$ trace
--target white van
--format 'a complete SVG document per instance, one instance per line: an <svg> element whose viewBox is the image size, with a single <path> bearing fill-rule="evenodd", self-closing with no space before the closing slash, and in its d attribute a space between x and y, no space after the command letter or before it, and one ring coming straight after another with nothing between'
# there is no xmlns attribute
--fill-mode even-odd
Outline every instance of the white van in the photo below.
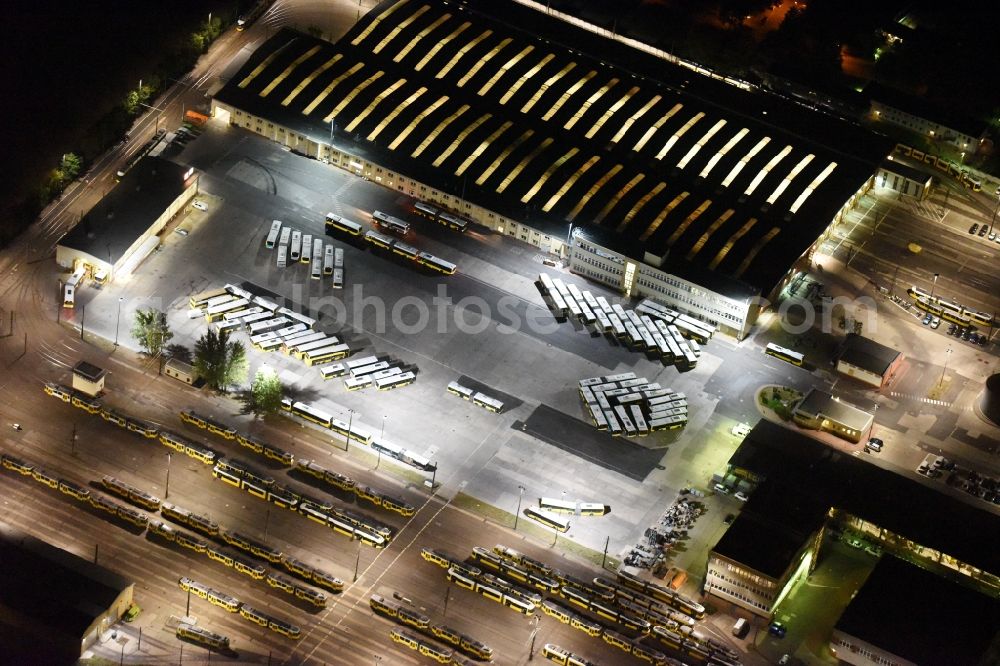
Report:
<svg viewBox="0 0 1000 666"><path fill-rule="evenodd" d="M749 625L748 621L744 618L739 618L733 626L732 630L732 634L737 637L741 638L745 637L749 630Z"/></svg>

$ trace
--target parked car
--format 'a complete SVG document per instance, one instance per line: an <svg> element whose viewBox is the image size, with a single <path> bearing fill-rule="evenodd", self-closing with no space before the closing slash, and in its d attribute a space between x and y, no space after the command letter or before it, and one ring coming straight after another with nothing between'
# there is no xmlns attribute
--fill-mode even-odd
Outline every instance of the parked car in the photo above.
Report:
<svg viewBox="0 0 1000 666"><path fill-rule="evenodd" d="M996 241L998 235L994 232L990 232L987 238L991 241Z"/></svg>
<svg viewBox="0 0 1000 666"><path fill-rule="evenodd" d="M769 625L768 630L769 634L781 638L785 637L787 632L787 628L782 622L778 621L774 621Z"/></svg>
<svg viewBox="0 0 1000 666"><path fill-rule="evenodd" d="M969 230L970 235L971 234L975 234L978 230L979 226L978 223L973 223L975 224L972 224Z"/></svg>
<svg viewBox="0 0 1000 666"><path fill-rule="evenodd" d="M866 448L876 452L880 452L883 447L883 441L878 438L870 438L865 446Z"/></svg>
<svg viewBox="0 0 1000 666"><path fill-rule="evenodd" d="M952 323L947 330L947 334L950 335L955 335L958 330L958 328L957 324Z"/></svg>
<svg viewBox="0 0 1000 666"><path fill-rule="evenodd" d="M932 329L936 329L940 326L941 322L940 318L936 316L934 316L931 321L930 326Z"/></svg>
<svg viewBox="0 0 1000 666"><path fill-rule="evenodd" d="M735 498L740 501L745 502L749 500L749 496L745 493L743 491L739 491L734 494Z"/></svg>
<svg viewBox="0 0 1000 666"><path fill-rule="evenodd" d="M207 211L207 205L199 200L195 200L192 205L195 208L202 211Z"/></svg>
<svg viewBox="0 0 1000 666"><path fill-rule="evenodd" d="M720 483L716 483L713 487L715 491L721 494L729 494L730 491L728 487Z"/></svg>
<svg viewBox="0 0 1000 666"><path fill-rule="evenodd" d="M922 321L922 324L926 326L930 324L933 319L933 315L929 314L927 314Z"/></svg>
<svg viewBox="0 0 1000 666"><path fill-rule="evenodd" d="M983 237L987 235L989 229L990 228L985 225L984 225L980 228L978 236Z"/></svg>

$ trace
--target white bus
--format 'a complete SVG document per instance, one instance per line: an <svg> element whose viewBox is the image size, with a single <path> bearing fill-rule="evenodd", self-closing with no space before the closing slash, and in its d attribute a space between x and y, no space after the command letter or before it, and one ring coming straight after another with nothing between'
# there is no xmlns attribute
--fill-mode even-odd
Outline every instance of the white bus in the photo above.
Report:
<svg viewBox="0 0 1000 666"><path fill-rule="evenodd" d="M346 374L346 367L340 363L333 364L324 366L319 369L322 377L325 380L342 376Z"/></svg>
<svg viewBox="0 0 1000 666"><path fill-rule="evenodd" d="M305 324L299 323L294 323L289 326L276 331L277 335L282 338L287 338L295 334L308 330L308 328Z"/></svg>
<svg viewBox="0 0 1000 666"><path fill-rule="evenodd" d="M334 257L335 255L333 245L326 245L323 254L323 267L322 271L323 275L332 275L334 270Z"/></svg>
<svg viewBox="0 0 1000 666"><path fill-rule="evenodd" d="M536 521L559 532L567 532L570 526L570 522L555 514L541 509L536 509L533 507L528 507L524 510L524 514L531 519Z"/></svg>
<svg viewBox="0 0 1000 666"><path fill-rule="evenodd" d="M359 378L346 378L344 381L345 387L348 391L352 391L361 389L371 385L372 381L370 377L367 376Z"/></svg>
<svg viewBox="0 0 1000 666"><path fill-rule="evenodd" d="M321 332L311 332L303 336L298 336L285 340L285 352L292 353L298 345L302 345L319 340L329 339L327 335Z"/></svg>
<svg viewBox="0 0 1000 666"><path fill-rule="evenodd" d="M296 230L291 233L290 261L295 262L300 261L301 255L301 249L302 235L300 231Z"/></svg>
<svg viewBox="0 0 1000 666"><path fill-rule="evenodd" d="M270 319L249 323L248 332L250 336L269 331L275 331L287 325L289 321L286 317L276 317Z"/></svg>
<svg viewBox="0 0 1000 666"><path fill-rule="evenodd" d="M289 351L294 357L301 358L308 352L319 349L339 343L339 339L333 336L322 335L324 336L307 342L297 342L294 346L289 347Z"/></svg>
<svg viewBox="0 0 1000 666"><path fill-rule="evenodd" d="M336 231L340 231L353 236L359 236L363 229L361 225L334 213L327 213L326 218L325 227L327 235L332 235Z"/></svg>
<svg viewBox="0 0 1000 666"><path fill-rule="evenodd" d="M418 259L419 263L432 269L447 275L451 275L455 273L458 266L429 253L424 252L420 252Z"/></svg>
<svg viewBox="0 0 1000 666"><path fill-rule="evenodd" d="M576 514L576 506L575 502L569 502L562 500L551 498L541 497L539 500L539 507L548 511L555 512Z"/></svg>
<svg viewBox="0 0 1000 666"><path fill-rule="evenodd" d="M344 266L344 252L342 248L336 248L335 253L334 268L342 269Z"/></svg>
<svg viewBox="0 0 1000 666"><path fill-rule="evenodd" d="M278 244L283 245L287 245L290 243L291 233L292 229L288 226L284 226L281 230L280 236Z"/></svg>
<svg viewBox="0 0 1000 666"><path fill-rule="evenodd" d="M285 307L277 308L276 314L285 316L292 320L306 324L310 329L314 328L316 324L316 320L312 318Z"/></svg>
<svg viewBox="0 0 1000 666"><path fill-rule="evenodd" d="M474 404L495 413L500 413L503 409L504 403L482 393L475 393L473 400Z"/></svg>
<svg viewBox="0 0 1000 666"><path fill-rule="evenodd" d="M346 357L350 352L349 346L345 344L336 344L303 353L302 358L303 362L308 366L323 364L329 361L335 361Z"/></svg>
<svg viewBox="0 0 1000 666"><path fill-rule="evenodd" d="M804 361L804 355L789 349L780 346L773 343L769 343L766 348L764 353L801 367Z"/></svg>
<svg viewBox="0 0 1000 666"><path fill-rule="evenodd" d="M377 383L379 379L384 379L391 376L396 375L402 374L402 370L397 367L392 367L376 372L370 375L365 375L371 377L373 381Z"/></svg>
<svg viewBox="0 0 1000 666"><path fill-rule="evenodd" d="M356 378L374 373L388 368L389 364L383 361L363 366L351 368L350 370L352 377Z"/></svg>
<svg viewBox="0 0 1000 666"><path fill-rule="evenodd" d="M240 322L231 320L225 320L221 321L217 321L215 325L218 332L227 332L232 331L236 329L240 326Z"/></svg>
<svg viewBox="0 0 1000 666"><path fill-rule="evenodd" d="M64 296L63 307L72 309L75 305L75 287L71 285L67 284L64 287Z"/></svg>
<svg viewBox="0 0 1000 666"><path fill-rule="evenodd" d="M320 280L322 277L322 260L320 256L314 255L311 262L310 278L314 280Z"/></svg>
<svg viewBox="0 0 1000 666"><path fill-rule="evenodd" d="M302 245L301 249L300 262L308 264L311 262L313 243L313 238L311 234L305 234L302 238Z"/></svg>
<svg viewBox="0 0 1000 666"><path fill-rule="evenodd" d="M222 304L210 307L205 311L206 320L210 323L217 321L223 318L225 314L246 309L250 303L245 299L234 299Z"/></svg>
<svg viewBox="0 0 1000 666"><path fill-rule="evenodd" d="M277 220L273 221L265 242L265 247L272 250L275 246L281 232L282 223Z"/></svg>
<svg viewBox="0 0 1000 666"><path fill-rule="evenodd" d="M332 283L333 289L343 289L343 269L334 269L333 274Z"/></svg>
<svg viewBox="0 0 1000 666"><path fill-rule="evenodd" d="M252 307L243 311L231 312L224 315L223 319L228 322L228 321L241 322L244 318L264 312L262 308L258 307Z"/></svg>
<svg viewBox="0 0 1000 666"><path fill-rule="evenodd" d="M245 316L240 319L241 323L248 327L253 323L266 320L272 318L272 313L265 311Z"/></svg>
<svg viewBox="0 0 1000 666"><path fill-rule="evenodd" d="M415 381L415 375L411 372L406 372L379 379L375 379L376 388L380 391L390 390L408 385Z"/></svg>
<svg viewBox="0 0 1000 666"><path fill-rule="evenodd" d="M375 224L385 229L401 235L405 235L409 231L410 227L409 223L377 210L372 213Z"/></svg>

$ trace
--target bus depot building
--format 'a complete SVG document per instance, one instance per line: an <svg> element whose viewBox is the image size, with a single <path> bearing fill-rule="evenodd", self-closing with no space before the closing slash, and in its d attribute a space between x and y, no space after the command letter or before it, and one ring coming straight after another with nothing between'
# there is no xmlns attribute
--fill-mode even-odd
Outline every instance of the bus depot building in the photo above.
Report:
<svg viewBox="0 0 1000 666"><path fill-rule="evenodd" d="M197 191L198 177L194 170L159 157L148 156L144 158L124 175L121 182L87 212L76 226L59 240L56 250L56 261L59 266L75 272L81 269L92 276L105 275L112 280L131 274L144 258L160 245L159 235L171 219L193 198Z"/></svg>
<svg viewBox="0 0 1000 666"><path fill-rule="evenodd" d="M636 49L610 41L516 3L387 0L373 9L334 45L286 28L259 46L212 99L214 117L399 192L459 214L492 231L531 244L566 261L572 271L611 286L628 297L648 297L703 320L740 339L746 336L756 319L762 298L778 293L795 272L811 265L815 250L874 183L874 171L891 146L865 130L762 93L703 76Z"/></svg>
<svg viewBox="0 0 1000 666"><path fill-rule="evenodd" d="M849 333L840 346L835 356L835 365L837 372L876 388L881 388L889 383L901 365L904 357L901 352L857 334Z"/></svg>
<svg viewBox="0 0 1000 666"><path fill-rule="evenodd" d="M0 647L3 651L2 663L21 664L73 664L90 648L111 625L118 621L132 604L134 583L107 569L20 531L4 523L0 523Z"/></svg>
<svg viewBox="0 0 1000 666"><path fill-rule="evenodd" d="M881 553L881 558L896 556L923 568L942 584L966 588L995 600L1000 594L1000 553L993 543L1000 527L1000 518L976 498L943 493L932 482L910 472L898 474L839 451L803 434L762 419L729 459L728 473L755 486L739 514L709 553L704 592L770 620L792 589L814 571L834 538ZM893 604L896 625L905 626L907 614L924 612L913 604ZM882 593L906 599L911 590L889 586ZM943 634L958 619L939 614Z"/></svg>

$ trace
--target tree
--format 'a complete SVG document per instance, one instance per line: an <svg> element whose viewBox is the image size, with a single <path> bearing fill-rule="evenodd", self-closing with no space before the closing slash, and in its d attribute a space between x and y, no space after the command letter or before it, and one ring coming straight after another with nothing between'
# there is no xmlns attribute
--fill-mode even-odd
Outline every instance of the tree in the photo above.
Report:
<svg viewBox="0 0 1000 666"><path fill-rule="evenodd" d="M194 367L210 387L220 391L231 385L245 383L248 372L248 361L243 343L230 340L227 331L217 332L210 329L195 343L195 356Z"/></svg>
<svg viewBox="0 0 1000 666"><path fill-rule="evenodd" d="M144 309L139 308L136 312L131 331L132 336L149 356L154 357L159 356L173 335L169 328L165 313L154 308Z"/></svg>
<svg viewBox="0 0 1000 666"><path fill-rule="evenodd" d="M283 386L278 376L273 369L266 365L257 370L251 386L249 405L250 410L257 416L275 413L280 408L283 395Z"/></svg>

